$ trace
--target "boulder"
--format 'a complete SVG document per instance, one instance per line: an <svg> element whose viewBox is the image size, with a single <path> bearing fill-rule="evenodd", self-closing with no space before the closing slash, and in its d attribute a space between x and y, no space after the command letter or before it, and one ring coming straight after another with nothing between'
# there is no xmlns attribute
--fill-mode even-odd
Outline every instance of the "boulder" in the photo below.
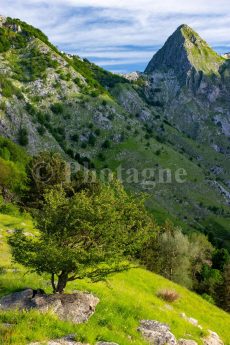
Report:
<svg viewBox="0 0 230 345"><path fill-rule="evenodd" d="M198 345L196 341L187 339L179 339L178 341L178 345Z"/></svg>
<svg viewBox="0 0 230 345"><path fill-rule="evenodd" d="M177 345L177 342L175 337L170 331L170 329L168 325L161 323L157 321L149 320L142 320L140 326L138 330L143 336L150 344L159 345Z"/></svg>
<svg viewBox="0 0 230 345"><path fill-rule="evenodd" d="M180 316L188 322L195 326L199 327L200 329L199 325L198 320L195 319L191 317L188 317L185 313L181 313Z"/></svg>
<svg viewBox="0 0 230 345"><path fill-rule="evenodd" d="M29 345L88 345L90 344L85 344L74 341L69 340L65 340L63 337L63 339L51 340L52 341L30 343Z"/></svg>
<svg viewBox="0 0 230 345"><path fill-rule="evenodd" d="M28 345L90 345L88 344L84 344L75 341L75 334L71 334L67 336L60 339L52 340L48 341L36 342L31 343Z"/></svg>
<svg viewBox="0 0 230 345"><path fill-rule="evenodd" d="M117 343L111 342L105 342L101 341L103 342L97 342L96 345L119 345Z"/></svg>
<svg viewBox="0 0 230 345"><path fill-rule="evenodd" d="M47 295L42 293L42 290L38 290L39 293L36 293L36 291L31 289L26 289L26 290L14 293L11 294L0 299L0 310L6 310L13 309L24 310L36 309L42 312L52 312L58 316L62 320L66 321L70 321L77 324L87 321L94 312L99 299L93 295L89 293L79 292L72 294L57 294Z"/></svg>
<svg viewBox="0 0 230 345"><path fill-rule="evenodd" d="M203 340L204 345L224 345L224 344L220 338L217 333L214 332L209 330L209 335L205 338Z"/></svg>

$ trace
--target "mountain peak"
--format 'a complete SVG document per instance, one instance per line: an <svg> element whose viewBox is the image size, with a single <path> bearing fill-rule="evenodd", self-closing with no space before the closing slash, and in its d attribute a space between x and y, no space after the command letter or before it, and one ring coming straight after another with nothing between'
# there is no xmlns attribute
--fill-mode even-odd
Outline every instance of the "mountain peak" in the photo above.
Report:
<svg viewBox="0 0 230 345"><path fill-rule="evenodd" d="M211 49L211 47L190 27L186 24L181 24L176 30L168 39L160 50L155 54L144 72L151 74L155 70L167 71L172 69L179 77L184 76L193 68L197 71L201 71L205 74L218 73L219 67L224 59Z"/></svg>

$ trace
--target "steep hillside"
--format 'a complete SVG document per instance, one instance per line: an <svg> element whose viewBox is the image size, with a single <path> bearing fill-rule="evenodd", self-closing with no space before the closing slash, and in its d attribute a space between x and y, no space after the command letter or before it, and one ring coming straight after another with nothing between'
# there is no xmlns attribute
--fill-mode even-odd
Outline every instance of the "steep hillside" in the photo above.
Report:
<svg viewBox="0 0 230 345"><path fill-rule="evenodd" d="M138 75L133 82L105 71L86 60L59 52L42 32L20 21L7 18L0 19L0 133L22 145L32 154L45 150L53 150L61 152L67 159L82 163L87 162L89 167L98 169L110 168L116 171L120 165L123 180L128 189L136 191L146 191L149 195L148 206L159 221L170 218L187 230L195 229L209 234L210 238L216 245L230 247L230 223L229 204L230 200L229 149L230 108L229 97L229 61L217 55L199 36L186 26L181 26L149 64L145 74ZM177 169L185 169L187 176L184 183L178 183L175 179ZM161 177L162 169L170 169L170 180ZM138 177L133 177L134 168L138 170Z"/></svg>
<svg viewBox="0 0 230 345"><path fill-rule="evenodd" d="M230 316L204 300L195 294L161 277L140 268L136 268L124 273L120 273L109 277L108 281L92 284L85 280L69 284L68 293L77 289L93 292L100 300L95 313L88 322L82 325L75 325L59 320L51 314L43 315L33 311L23 313L8 311L0 313L0 345L22 345L37 341L59 338L68 334L75 334L78 341L87 342L92 345L100 340L116 342L121 345L132 344L136 345L147 344L137 331L140 321L144 319L156 320L167 323L177 339L182 338L195 340L199 345L203 345L201 339L207 336L209 329L218 333L226 345L230 345ZM46 292L50 292L49 277L43 279L35 274L29 274L20 266L12 263L6 239L14 228L23 228L28 236L33 236L35 231L31 220L25 217L17 218L0 214L0 297L10 292L17 291L26 287L43 288ZM157 296L158 292L164 289L169 289L179 294L179 300L169 304ZM197 319L201 328L185 319L182 313L184 313L189 317Z"/></svg>

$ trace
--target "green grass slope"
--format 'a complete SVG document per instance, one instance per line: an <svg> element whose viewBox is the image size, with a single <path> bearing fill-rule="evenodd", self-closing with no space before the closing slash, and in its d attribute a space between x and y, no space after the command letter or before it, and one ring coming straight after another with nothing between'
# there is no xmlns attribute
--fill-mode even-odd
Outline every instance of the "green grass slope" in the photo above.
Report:
<svg viewBox="0 0 230 345"><path fill-rule="evenodd" d="M48 314L44 316L34 311L18 313L14 311L0 312L0 345L23 345L33 341L54 339L75 332L79 341L88 342L93 345L97 340L114 341L121 345L140 345L146 343L137 331L139 321L143 319L151 319L168 323L177 338L194 339L201 345L201 338L206 335L208 329L217 332L226 345L230 345L230 315L210 304L197 295L161 277L140 268L136 268L126 272L110 276L106 282L91 283L85 280L74 282L68 286L67 293L77 289L89 291L98 296L100 300L95 313L88 322L82 325L73 325L69 323L60 321L55 316ZM6 239L11 230L15 228L23 228L30 235L34 233L33 225L30 219L10 216L0 214L0 221L0 296L28 287L45 289L47 293L51 292L48 277L41 278L35 274L26 274L25 269L11 262L9 249L6 243ZM175 290L181 297L169 306L162 300L157 297L158 291L165 288ZM181 312L190 317L196 318L203 329L197 327L189 323L180 316ZM13 325L10 327L6 327L7 322Z"/></svg>

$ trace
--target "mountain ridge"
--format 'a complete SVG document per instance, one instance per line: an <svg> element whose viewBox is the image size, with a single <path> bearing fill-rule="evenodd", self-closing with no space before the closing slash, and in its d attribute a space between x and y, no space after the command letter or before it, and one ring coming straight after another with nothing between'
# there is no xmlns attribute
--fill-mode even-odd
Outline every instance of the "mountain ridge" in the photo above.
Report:
<svg viewBox="0 0 230 345"><path fill-rule="evenodd" d="M223 64L219 75L204 75L193 70L189 76L183 76L168 69L164 71L156 70L152 73L142 73L130 81L120 76L108 72L85 59L81 59L76 56L70 57L58 51L42 32L19 20L6 18L6 26L1 27L0 47L0 134L9 138L25 146L30 153L35 154L43 150L59 151L68 160L87 164L99 171L106 167L114 170L120 165L126 169L135 168L141 172L144 168L165 169L170 168L173 175L178 168L184 168L188 173L187 182L182 185L174 183L160 185L157 180L154 190L146 190L149 196L148 207L158 220L169 218L188 231L195 229L209 235L215 245L230 247L230 229L229 198L230 188L229 163L230 103L229 99L230 81L229 65ZM127 189L137 192L145 191L143 180L138 184L126 183ZM16 32L13 25L21 26Z"/></svg>

